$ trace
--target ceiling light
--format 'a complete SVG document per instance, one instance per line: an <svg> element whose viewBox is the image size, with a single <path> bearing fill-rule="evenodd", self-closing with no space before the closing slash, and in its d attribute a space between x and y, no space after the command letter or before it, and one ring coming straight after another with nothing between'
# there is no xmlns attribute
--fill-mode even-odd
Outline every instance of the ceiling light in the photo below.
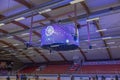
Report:
<svg viewBox="0 0 120 80"><path fill-rule="evenodd" d="M85 20L88 22L96 20L99 20L99 17L95 18Z"/></svg>
<svg viewBox="0 0 120 80"><path fill-rule="evenodd" d="M1 51L0 53L4 53L6 51Z"/></svg>
<svg viewBox="0 0 120 80"><path fill-rule="evenodd" d="M29 33L22 33L24 34L20 34L23 36L29 35Z"/></svg>
<svg viewBox="0 0 120 80"><path fill-rule="evenodd" d="M84 50L89 50L87 49L81 49Z"/></svg>
<svg viewBox="0 0 120 80"><path fill-rule="evenodd" d="M14 57L18 57L20 56L16 56Z"/></svg>
<svg viewBox="0 0 120 80"><path fill-rule="evenodd" d="M27 48L30 50L34 48L32 47Z"/></svg>
<svg viewBox="0 0 120 80"><path fill-rule="evenodd" d="M24 50L22 49L17 49L20 50Z"/></svg>
<svg viewBox="0 0 120 80"><path fill-rule="evenodd" d="M67 38L66 43L69 43L69 40Z"/></svg>
<svg viewBox="0 0 120 80"><path fill-rule="evenodd" d="M111 46L113 47L109 47L112 48L118 48L118 46Z"/></svg>
<svg viewBox="0 0 120 80"><path fill-rule="evenodd" d="M6 25L4 23L0 23L0 26Z"/></svg>
<svg viewBox="0 0 120 80"><path fill-rule="evenodd" d="M103 49L110 48L108 47L102 47L104 48L100 48Z"/></svg>
<svg viewBox="0 0 120 80"><path fill-rule="evenodd" d="M53 9L46 9L37 13L41 14L51 11Z"/></svg>
<svg viewBox="0 0 120 80"><path fill-rule="evenodd" d="M108 39L112 39L112 37L105 37L101 39L105 40Z"/></svg>
<svg viewBox="0 0 120 80"><path fill-rule="evenodd" d="M31 51L27 53L31 53L32 55L33 51Z"/></svg>
<svg viewBox="0 0 120 80"><path fill-rule="evenodd" d="M89 40L83 40L87 42Z"/></svg>
<svg viewBox="0 0 120 80"><path fill-rule="evenodd" d="M108 42L110 43L106 43L109 44L115 44L115 42Z"/></svg>
<svg viewBox="0 0 120 80"><path fill-rule="evenodd" d="M102 30L98 30L95 32L100 32L108 30L106 29L100 29Z"/></svg>
<svg viewBox="0 0 120 80"><path fill-rule="evenodd" d="M14 37L12 36L10 36L6 38L8 38L9 39Z"/></svg>
<svg viewBox="0 0 120 80"><path fill-rule="evenodd" d="M25 19L25 17L22 17L15 19L15 21L19 21Z"/></svg>
<svg viewBox="0 0 120 80"><path fill-rule="evenodd" d="M59 45L52 45L49 47L59 47Z"/></svg>
<svg viewBox="0 0 120 80"><path fill-rule="evenodd" d="M73 0L75 1L71 1L70 4L74 4L85 1L83 0Z"/></svg>
<svg viewBox="0 0 120 80"><path fill-rule="evenodd" d="M96 44L92 44L92 46L96 46Z"/></svg>
<svg viewBox="0 0 120 80"><path fill-rule="evenodd" d="M98 49L102 49L100 48L95 48Z"/></svg>
<svg viewBox="0 0 120 80"><path fill-rule="evenodd" d="M1 46L4 47L9 47L7 46Z"/></svg>
<svg viewBox="0 0 120 80"><path fill-rule="evenodd" d="M14 46L18 46L20 44L13 44Z"/></svg>

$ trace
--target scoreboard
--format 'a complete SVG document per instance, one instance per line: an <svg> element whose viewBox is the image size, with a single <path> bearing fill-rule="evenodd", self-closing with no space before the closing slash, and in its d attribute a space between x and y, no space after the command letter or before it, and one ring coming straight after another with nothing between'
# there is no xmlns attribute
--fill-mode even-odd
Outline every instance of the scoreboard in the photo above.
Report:
<svg viewBox="0 0 120 80"><path fill-rule="evenodd" d="M2 69L6 70L4 69L11 70L13 66L13 62L11 61L0 61L0 67L1 71Z"/></svg>

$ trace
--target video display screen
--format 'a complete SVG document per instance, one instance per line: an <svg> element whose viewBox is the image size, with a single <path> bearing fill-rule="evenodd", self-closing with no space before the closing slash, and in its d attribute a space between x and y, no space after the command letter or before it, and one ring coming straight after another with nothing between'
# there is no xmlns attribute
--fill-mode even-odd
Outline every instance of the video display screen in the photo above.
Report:
<svg viewBox="0 0 120 80"><path fill-rule="evenodd" d="M0 69L5 69L12 68L13 64L13 62L11 61L0 61Z"/></svg>

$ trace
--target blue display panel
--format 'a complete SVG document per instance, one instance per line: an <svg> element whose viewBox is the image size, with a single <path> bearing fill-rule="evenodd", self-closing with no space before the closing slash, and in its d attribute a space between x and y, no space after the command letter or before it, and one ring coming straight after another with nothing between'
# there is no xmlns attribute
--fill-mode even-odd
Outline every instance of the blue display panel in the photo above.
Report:
<svg viewBox="0 0 120 80"><path fill-rule="evenodd" d="M50 25L43 29L42 29L41 33L42 35L41 42L41 46L46 49L50 49L58 51L67 50L73 50L77 48L78 48L79 44L79 40L77 38L75 41L74 37L75 36L71 34L65 30L64 30L62 26L58 24L52 24L54 25Z"/></svg>

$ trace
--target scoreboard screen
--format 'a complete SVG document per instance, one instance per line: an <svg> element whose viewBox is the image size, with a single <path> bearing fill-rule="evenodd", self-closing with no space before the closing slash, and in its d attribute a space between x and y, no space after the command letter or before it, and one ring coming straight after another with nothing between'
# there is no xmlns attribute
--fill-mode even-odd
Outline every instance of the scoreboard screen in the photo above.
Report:
<svg viewBox="0 0 120 80"><path fill-rule="evenodd" d="M11 61L0 61L0 69L11 69L13 66L13 62Z"/></svg>
<svg viewBox="0 0 120 80"><path fill-rule="evenodd" d="M6 68L7 66L7 62L3 61L0 61L0 68Z"/></svg>

